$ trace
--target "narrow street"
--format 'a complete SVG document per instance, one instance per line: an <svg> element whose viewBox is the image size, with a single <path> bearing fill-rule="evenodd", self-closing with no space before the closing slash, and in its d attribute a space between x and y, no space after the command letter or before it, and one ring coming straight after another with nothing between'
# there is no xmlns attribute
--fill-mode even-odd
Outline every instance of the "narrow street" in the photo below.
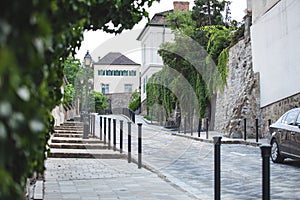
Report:
<svg viewBox="0 0 300 200"><path fill-rule="evenodd" d="M137 123L143 123L142 130L142 163L176 186L186 191L200 199L213 199L214 193L214 157L213 159L214 148L213 143L202 142L172 135L171 131L165 129L161 127L147 124L137 115L136 124L132 124L132 157L137 159ZM260 148L248 145L240 144L221 144L221 199L261 199L262 195L262 161ZM300 191L297 185L300 179L300 161L287 160L284 164L275 164L271 162L271 199L299 199L300 195ZM117 120L117 148L119 148L119 138L120 134L119 125L119 120L124 120L123 134L124 132L123 151L127 152L127 119L121 116L108 116L104 117L110 117ZM99 126L99 116L96 117L96 136L99 136L100 131Z"/></svg>

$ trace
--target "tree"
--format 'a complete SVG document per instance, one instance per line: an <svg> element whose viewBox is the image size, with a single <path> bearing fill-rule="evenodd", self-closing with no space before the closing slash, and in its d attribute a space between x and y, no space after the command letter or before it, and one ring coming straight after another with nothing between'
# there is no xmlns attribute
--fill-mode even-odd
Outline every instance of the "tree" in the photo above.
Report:
<svg viewBox="0 0 300 200"><path fill-rule="evenodd" d="M224 0L195 0L195 5L193 8L192 18L196 21L197 27L207 26L216 25L225 25L222 14L228 2ZM227 13L227 17L229 17L228 15Z"/></svg>
<svg viewBox="0 0 300 200"><path fill-rule="evenodd" d="M96 112L99 113L104 110L108 107L107 98L106 96L99 92L93 90L89 92L89 106L91 110Z"/></svg>
<svg viewBox="0 0 300 200"><path fill-rule="evenodd" d="M76 82L78 78L79 72L82 66L79 59L77 59L73 58L70 54L70 57L69 55L65 61L64 60L63 67L63 72L67 79L69 83L75 85Z"/></svg>
<svg viewBox="0 0 300 200"><path fill-rule="evenodd" d="M37 1L29 0L24 1L12 0L2 0L0 4L0 89L1 93L0 100L0 178L0 199L23 199L23 190L26 178L35 171L41 173L43 172L46 147L50 132L53 128L53 118L50 111L62 100L61 88L63 77L63 63L70 54L74 55L76 49L80 47L84 30L95 30L99 29L113 33L119 33L126 29L130 29L139 21L148 14L144 8L147 3L150 7L154 0L141 0L137 1L127 0L122 1L118 0L83 0L79 1L71 0L50 1L44 0Z"/></svg>
<svg viewBox="0 0 300 200"><path fill-rule="evenodd" d="M135 91L131 94L129 106L128 105L129 109L131 109L132 111L136 111L139 107L140 109L141 103L141 96L140 91L137 90Z"/></svg>
<svg viewBox="0 0 300 200"><path fill-rule="evenodd" d="M65 86L64 89L64 99L63 104L66 105L72 105L74 103L75 91L75 90L72 84L69 84Z"/></svg>

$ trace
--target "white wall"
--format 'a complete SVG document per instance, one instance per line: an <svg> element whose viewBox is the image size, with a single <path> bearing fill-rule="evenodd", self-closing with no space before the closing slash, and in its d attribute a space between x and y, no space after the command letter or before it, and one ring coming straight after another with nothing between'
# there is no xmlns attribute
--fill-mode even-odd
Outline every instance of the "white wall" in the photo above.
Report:
<svg viewBox="0 0 300 200"><path fill-rule="evenodd" d="M109 94L116 93L124 93L124 85L127 84L132 84L132 91L134 91L139 88L140 73L140 65L94 65L94 90L98 92L102 92L102 84L109 84ZM99 76L97 71L101 69L104 70L135 70L136 72L136 76Z"/></svg>
<svg viewBox="0 0 300 200"><path fill-rule="evenodd" d="M261 107L268 105L289 96L296 94L300 92L300 68L299 64L300 48L299 49L300 41L300 0L282 0L264 15L255 21L251 28L253 64L253 68L255 72L260 72L260 79ZM256 9L254 5L252 9Z"/></svg>
<svg viewBox="0 0 300 200"><path fill-rule="evenodd" d="M269 10L278 2L282 0L247 0L248 6L251 5L252 9L252 17L254 24L257 19L258 19Z"/></svg>
<svg viewBox="0 0 300 200"><path fill-rule="evenodd" d="M161 65L150 65L152 66L148 66L148 70L146 71L144 71L143 75L141 77L141 102L143 102L147 97L145 88L147 83L148 83L149 78L155 73L160 71L161 70L163 66Z"/></svg>
<svg viewBox="0 0 300 200"><path fill-rule="evenodd" d="M161 57L159 56L158 52L160 45L164 42L166 42L173 41L174 37L174 35L170 29L162 26L148 26L145 31L141 38L142 54L141 80L141 101L143 102L146 98L146 94L143 89L147 83L147 80L155 73L161 70L163 66L163 62Z"/></svg>

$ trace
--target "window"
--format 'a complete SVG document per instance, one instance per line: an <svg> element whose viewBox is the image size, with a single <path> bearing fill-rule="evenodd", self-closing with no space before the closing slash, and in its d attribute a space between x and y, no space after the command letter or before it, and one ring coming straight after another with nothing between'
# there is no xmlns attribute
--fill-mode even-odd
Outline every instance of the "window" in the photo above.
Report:
<svg viewBox="0 0 300 200"><path fill-rule="evenodd" d="M146 62L146 44L143 44L142 55L143 64L147 63Z"/></svg>
<svg viewBox="0 0 300 200"><path fill-rule="evenodd" d="M130 72L129 70L129 76L136 76L136 71L135 70L131 70Z"/></svg>
<svg viewBox="0 0 300 200"><path fill-rule="evenodd" d="M112 76L112 71L110 70L106 70L106 75L108 76Z"/></svg>
<svg viewBox="0 0 300 200"><path fill-rule="evenodd" d="M148 80L148 76L146 76L143 80L143 93L146 93L146 91Z"/></svg>
<svg viewBox="0 0 300 200"><path fill-rule="evenodd" d="M118 70L114 70L113 73L114 76L120 76L120 71Z"/></svg>
<svg viewBox="0 0 300 200"><path fill-rule="evenodd" d="M98 75L100 76L104 76L105 74L105 70L98 70Z"/></svg>
<svg viewBox="0 0 300 200"><path fill-rule="evenodd" d="M109 84L102 84L102 94L109 94Z"/></svg>
<svg viewBox="0 0 300 200"><path fill-rule="evenodd" d="M296 125L300 125L300 114L299 114L296 121Z"/></svg>
<svg viewBox="0 0 300 200"><path fill-rule="evenodd" d="M283 117L282 123L285 124L290 125L294 125L294 123L298 114L298 111L297 110L293 110L293 111L287 113L286 116Z"/></svg>
<svg viewBox="0 0 300 200"><path fill-rule="evenodd" d="M132 92L132 84L125 84L124 87L124 92Z"/></svg>
<svg viewBox="0 0 300 200"><path fill-rule="evenodd" d="M128 70L123 70L123 76L128 76Z"/></svg>

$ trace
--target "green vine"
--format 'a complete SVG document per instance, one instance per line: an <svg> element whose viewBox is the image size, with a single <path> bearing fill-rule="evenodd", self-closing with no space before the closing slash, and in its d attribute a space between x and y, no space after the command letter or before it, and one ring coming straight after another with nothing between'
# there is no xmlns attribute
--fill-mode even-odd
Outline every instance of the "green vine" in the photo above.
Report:
<svg viewBox="0 0 300 200"><path fill-rule="evenodd" d="M223 49L223 50L218 57L218 65L217 63L218 70L221 76L222 84L222 85L226 85L226 80L228 72L227 63L228 65L229 55L229 48L225 48L227 49ZM221 88L223 88L222 86Z"/></svg>
<svg viewBox="0 0 300 200"><path fill-rule="evenodd" d="M163 70L155 74L150 80L147 86L147 107L148 111L156 104L162 105L169 115L173 112L176 106L180 107L182 116L188 114L191 118L196 113L201 117L210 116L211 98L216 94L217 90L223 90L226 84L228 55L228 48L231 43L232 38L231 36L237 27L223 22L221 12L225 5L226 1L219 1L211 0L207 1L199 0L195 0L195 6L192 12L168 14L167 19L167 24L175 32L175 37L174 42L169 42L162 44L158 52L162 58L164 63ZM174 77L167 71L168 67L181 74ZM171 84L167 91L163 86L164 80L168 80ZM182 91L174 98L174 92L179 90ZM193 96L191 93L195 93L196 99ZM188 85L182 83L188 81ZM211 12L217 10L220 12Z"/></svg>

